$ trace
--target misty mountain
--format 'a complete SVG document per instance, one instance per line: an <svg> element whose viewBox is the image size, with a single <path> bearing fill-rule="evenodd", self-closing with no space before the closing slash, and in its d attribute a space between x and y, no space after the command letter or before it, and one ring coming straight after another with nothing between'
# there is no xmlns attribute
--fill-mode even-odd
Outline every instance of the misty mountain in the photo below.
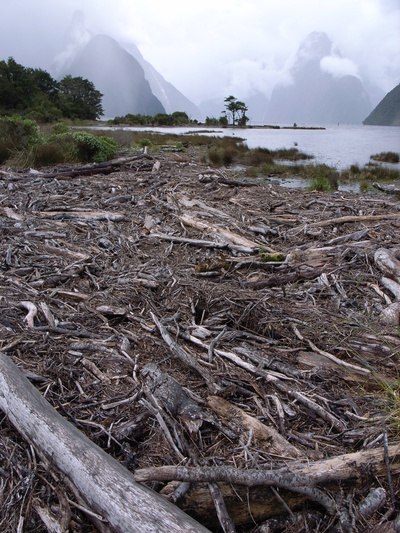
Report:
<svg viewBox="0 0 400 533"><path fill-rule="evenodd" d="M80 76L91 81L104 96L102 102L105 117L110 118L117 116L123 116L129 113L134 114L152 115L166 112L160 101L153 93L142 67L136 59L123 48L112 38L105 35L96 35L89 40L77 53L73 59L69 59L68 64L62 72L62 76L69 74L73 76Z"/></svg>
<svg viewBox="0 0 400 533"><path fill-rule="evenodd" d="M187 98L169 82L165 80L163 76L147 61L143 57L140 51L134 44L131 43L125 46L126 50L138 61L144 70L145 76L149 83L153 94L160 100L167 114L171 114L176 111L182 111L186 112L189 118L201 120L202 114L199 108Z"/></svg>
<svg viewBox="0 0 400 533"><path fill-rule="evenodd" d="M363 122L366 125L400 126L400 85L398 85L388 93Z"/></svg>
<svg viewBox="0 0 400 533"><path fill-rule="evenodd" d="M293 81L291 85L281 85L274 88L271 97L269 108L266 114L268 121L273 122L320 124L341 123L360 123L372 109L369 97L356 73L356 67L350 60L343 58L338 51L332 49L332 43L326 34L321 32L313 32L301 43L290 72Z"/></svg>

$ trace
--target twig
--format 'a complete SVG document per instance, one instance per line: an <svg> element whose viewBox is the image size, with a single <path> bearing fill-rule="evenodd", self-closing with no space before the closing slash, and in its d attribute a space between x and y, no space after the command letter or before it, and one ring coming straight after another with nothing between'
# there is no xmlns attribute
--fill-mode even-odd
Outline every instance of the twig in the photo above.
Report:
<svg viewBox="0 0 400 533"><path fill-rule="evenodd" d="M177 343L171 336L166 329L152 312L150 312L152 318L159 330L162 337L174 355L180 359L183 363L197 371L204 379L212 394L217 393L221 388L217 383L213 375L207 370L200 366L196 359Z"/></svg>
<svg viewBox="0 0 400 533"><path fill-rule="evenodd" d="M338 365L348 369L358 374L367 376L371 375L371 371L367 369L345 362L331 354L322 350L318 348L309 340L308 342L312 350L317 353L325 357L334 362Z"/></svg>
<svg viewBox="0 0 400 533"><path fill-rule="evenodd" d="M395 508L396 500L394 489L392 481L390 466L389 452L388 450L389 448L387 431L385 422L383 419L382 423L383 433L383 437L384 452L385 462L387 473L387 477L389 486L392 505L393 509Z"/></svg>
<svg viewBox="0 0 400 533"><path fill-rule="evenodd" d="M234 523L230 517L227 510L222 494L217 484L212 482L207 484L212 498L214 503L218 518L220 524L223 529L224 533L236 533L236 529Z"/></svg>

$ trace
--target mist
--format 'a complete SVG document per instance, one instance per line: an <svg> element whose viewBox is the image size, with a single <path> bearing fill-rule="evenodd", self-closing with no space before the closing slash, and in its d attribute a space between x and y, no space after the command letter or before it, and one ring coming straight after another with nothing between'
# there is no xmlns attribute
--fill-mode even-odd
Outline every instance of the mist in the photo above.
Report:
<svg viewBox="0 0 400 533"><path fill-rule="evenodd" d="M163 76L192 101L198 104L205 100L222 98L229 94L245 99L258 91L269 98L276 84L290 85L291 81L290 71L300 43L312 31L326 32L338 52L333 51L321 61L321 68L334 76L351 74L377 87L385 94L400 82L400 3L396 0L305 0L282 0L278 3L272 0L205 0L191 4L180 0L136 2L129 0L115 0L112 4L105 0L0 0L0 60L11 56L25 66L39 67L56 73L57 62L65 62L79 40L98 33L104 33L114 38L124 46L134 43L143 55ZM82 13L79 23L80 31L74 35L71 24L74 14L79 9Z"/></svg>

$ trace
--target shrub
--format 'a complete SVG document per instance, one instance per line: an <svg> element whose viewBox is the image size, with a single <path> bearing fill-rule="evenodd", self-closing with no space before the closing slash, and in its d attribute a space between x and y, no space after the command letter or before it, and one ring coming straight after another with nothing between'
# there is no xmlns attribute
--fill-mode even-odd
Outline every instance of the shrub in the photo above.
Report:
<svg viewBox="0 0 400 533"><path fill-rule="evenodd" d="M208 155L210 162L211 163L216 166L221 166L222 162L221 152L218 150L214 148L208 151Z"/></svg>
<svg viewBox="0 0 400 533"><path fill-rule="evenodd" d="M118 143L113 139L109 137L105 136L99 136L98 139L100 143L100 150L96 154L94 160L95 162L100 163L98 162L108 161L112 159L117 155L119 148Z"/></svg>
<svg viewBox="0 0 400 533"><path fill-rule="evenodd" d="M361 171L360 167L356 164L352 164L350 167L350 172L353 174L360 174L361 172Z"/></svg>
<svg viewBox="0 0 400 533"><path fill-rule="evenodd" d="M337 190L338 186L338 184L333 182L326 176L319 176L313 178L308 188L308 190L315 191L324 191L329 192Z"/></svg>
<svg viewBox="0 0 400 533"><path fill-rule="evenodd" d="M63 163L68 161L67 153L63 148L62 144L54 141L38 146L32 151L30 165L40 167L59 164Z"/></svg>
<svg viewBox="0 0 400 533"><path fill-rule="evenodd" d="M139 141L139 146L143 148L147 146L148 147L152 146L153 143L147 138L141 138Z"/></svg>
<svg viewBox="0 0 400 533"><path fill-rule="evenodd" d="M117 153L119 146L113 139L105 136L97 136L87 132L75 132L72 136L75 143L74 152L78 161L85 162L94 162L99 163L113 158Z"/></svg>
<svg viewBox="0 0 400 533"><path fill-rule="evenodd" d="M228 166L232 164L234 160L235 152L235 151L230 148L225 148L222 153L222 161L225 166Z"/></svg>
<svg viewBox="0 0 400 533"><path fill-rule="evenodd" d="M15 151L26 149L30 146L33 146L39 144L44 141L40 132L37 123L31 120L23 118L19 116L14 116L12 117L6 117L0 118L0 140L7 145L10 154Z"/></svg>

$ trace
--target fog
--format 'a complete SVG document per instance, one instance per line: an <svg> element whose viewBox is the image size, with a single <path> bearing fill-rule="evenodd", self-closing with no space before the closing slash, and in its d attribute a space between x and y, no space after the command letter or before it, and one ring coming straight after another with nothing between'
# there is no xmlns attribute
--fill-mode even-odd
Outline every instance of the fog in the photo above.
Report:
<svg viewBox="0 0 400 533"><path fill-rule="evenodd" d="M321 60L321 68L335 76L351 74L376 85L385 93L400 82L400 2L396 0L282 0L203 0L199 2L152 0L142 1L120 0L43 0L0 0L0 60L11 56L22 65L43 68L50 71L56 67L55 58L63 62L72 51L76 42L96 33L104 33L116 39L123 45L135 43L143 55L163 76L195 103L232 94L243 100L257 90L269 97L276 83L290 84L289 71L301 41L312 31L326 32L337 51ZM76 10L81 10L84 15L72 30L71 21Z"/></svg>

